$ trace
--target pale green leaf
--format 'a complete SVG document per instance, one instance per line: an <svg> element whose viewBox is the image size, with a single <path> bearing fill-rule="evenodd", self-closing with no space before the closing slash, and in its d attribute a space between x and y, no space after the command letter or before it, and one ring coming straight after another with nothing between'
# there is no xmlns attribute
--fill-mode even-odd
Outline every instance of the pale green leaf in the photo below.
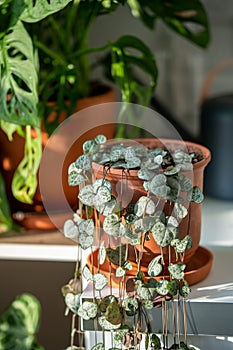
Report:
<svg viewBox="0 0 233 350"><path fill-rule="evenodd" d="M87 185L81 189L78 196L79 200L84 204L89 206L93 206L94 204L94 200L95 196L93 187L91 186L93 185Z"/></svg>
<svg viewBox="0 0 233 350"><path fill-rule="evenodd" d="M155 211L155 205L153 201L153 200L148 197L144 196L140 197L135 206L135 214L139 217L147 215L145 214L152 215Z"/></svg>
<svg viewBox="0 0 233 350"><path fill-rule="evenodd" d="M65 297L65 303L70 310L74 313L77 314L80 306L80 302L81 294L79 293L80 294L67 293Z"/></svg>
<svg viewBox="0 0 233 350"><path fill-rule="evenodd" d="M75 240L79 237L78 236L79 231L77 225L70 219L68 220L64 223L64 233L65 237L72 239L76 239Z"/></svg>
<svg viewBox="0 0 233 350"><path fill-rule="evenodd" d="M121 235L120 230L120 223L119 218L116 213L115 215L114 213L107 216L104 221L103 226L104 231L110 235L115 236L119 236Z"/></svg>
<svg viewBox="0 0 233 350"><path fill-rule="evenodd" d="M178 264L172 264L172 263L168 266L168 270L172 278L175 279L180 280L184 278L184 272L186 265L184 263L180 262L176 263Z"/></svg>
<svg viewBox="0 0 233 350"><path fill-rule="evenodd" d="M92 281L93 280L93 276L87 265L86 264L83 268L82 272L82 276L88 281Z"/></svg>
<svg viewBox="0 0 233 350"><path fill-rule="evenodd" d="M97 314L98 308L96 303L87 301L84 301L83 304L81 304L78 310L78 315L84 319L84 320L88 320L92 318L95 318Z"/></svg>
<svg viewBox="0 0 233 350"><path fill-rule="evenodd" d="M108 281L107 277L103 274L99 273L97 273L93 275L93 279L95 288L97 290L101 290L107 285Z"/></svg>
<svg viewBox="0 0 233 350"><path fill-rule="evenodd" d="M65 7L72 0L37 0L33 1L29 0L24 0L26 6L21 16L21 20L31 23L39 21L47 16L59 11Z"/></svg>

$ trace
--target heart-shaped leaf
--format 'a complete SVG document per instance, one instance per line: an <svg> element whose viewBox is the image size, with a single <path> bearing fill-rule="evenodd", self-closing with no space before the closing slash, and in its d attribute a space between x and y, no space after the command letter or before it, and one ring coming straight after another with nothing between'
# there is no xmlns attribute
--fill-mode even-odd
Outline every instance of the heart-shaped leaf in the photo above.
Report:
<svg viewBox="0 0 233 350"><path fill-rule="evenodd" d="M186 265L184 263L180 262L176 263L178 264L173 264L171 263L168 267L169 272L172 278L175 279L180 280L184 278L184 272Z"/></svg>
<svg viewBox="0 0 233 350"><path fill-rule="evenodd" d="M121 309L119 305L116 300L113 300L107 307L105 314L105 317L107 321L114 325L118 325L121 323L122 319L122 314Z"/></svg>
<svg viewBox="0 0 233 350"><path fill-rule="evenodd" d="M104 178L99 178L101 179L97 179L93 184L94 192L97 193L99 189L99 188L103 187L107 187L110 193L112 191L112 187L111 182Z"/></svg>
<svg viewBox="0 0 233 350"><path fill-rule="evenodd" d="M123 267L126 261L126 249L127 249L126 245L122 245L114 249L112 248L108 248L106 249L108 258L110 262L114 264L115 265Z"/></svg>
<svg viewBox="0 0 233 350"><path fill-rule="evenodd" d="M90 169L91 169L91 161L88 155L84 154L80 156L79 156L75 162L75 164L76 168L82 170L86 171Z"/></svg>
<svg viewBox="0 0 233 350"><path fill-rule="evenodd" d="M141 196L143 197L140 197L135 206L135 214L139 217L147 215L145 214L152 215L155 211L155 205L152 199L149 198L145 196Z"/></svg>
<svg viewBox="0 0 233 350"><path fill-rule="evenodd" d="M101 290L108 284L108 280L106 276L105 275L100 273L97 273L93 275L93 279L95 288L97 290Z"/></svg>
<svg viewBox="0 0 233 350"><path fill-rule="evenodd" d="M106 143L107 139L105 135L99 134L101 135L97 135L94 140L97 145L103 144Z"/></svg>
<svg viewBox="0 0 233 350"><path fill-rule="evenodd" d="M89 236L93 236L95 228L94 223L95 222L91 219L86 219L88 220L82 220L79 224L78 226L80 233L84 233Z"/></svg>
<svg viewBox="0 0 233 350"><path fill-rule="evenodd" d="M93 244L94 239L93 236L90 236L84 233L83 234L79 234L78 238L78 242L82 248L83 249L85 250L92 246Z"/></svg>
<svg viewBox="0 0 233 350"><path fill-rule="evenodd" d="M68 169L68 182L69 186L76 186L80 184L85 181L85 177L84 176L81 169L78 169L75 164L76 163L71 163Z"/></svg>
<svg viewBox="0 0 233 350"><path fill-rule="evenodd" d="M166 296L168 293L168 283L170 283L166 280L161 280L157 282L156 290L158 294L162 296Z"/></svg>
<svg viewBox="0 0 233 350"><path fill-rule="evenodd" d="M98 152L98 147L94 140L88 140L84 142L82 147L83 149L84 154L91 154L96 152L97 150Z"/></svg>
<svg viewBox="0 0 233 350"><path fill-rule="evenodd" d="M104 186L100 187L99 187L95 196L94 200L94 204L101 205L106 203L110 201L112 197L111 196L111 191L109 191L108 187Z"/></svg>
<svg viewBox="0 0 233 350"><path fill-rule="evenodd" d="M96 303L87 301L84 301L83 304L81 304L78 310L78 315L84 319L84 320L88 320L92 318L95 318L97 314L98 308Z"/></svg>
<svg viewBox="0 0 233 350"><path fill-rule="evenodd" d="M161 273L162 269L162 265L158 262L161 260L162 256L160 255L156 257L149 263L148 268L148 275L154 277L154 276L158 276Z"/></svg>
<svg viewBox="0 0 233 350"><path fill-rule="evenodd" d="M105 232L109 234L109 235L116 236L116 237L121 235L120 230L120 223L119 218L116 213L115 215L114 213L109 215L105 218L103 225L103 228Z"/></svg>
<svg viewBox="0 0 233 350"><path fill-rule="evenodd" d="M116 270L116 277L123 277L125 275L125 271L122 267L118 267Z"/></svg>
<svg viewBox="0 0 233 350"><path fill-rule="evenodd" d="M204 199L204 196L202 192L198 186L194 186L193 188L192 197L192 201L198 204L202 203Z"/></svg>
<svg viewBox="0 0 233 350"><path fill-rule="evenodd" d="M83 268L82 272L82 276L88 281L92 281L93 280L93 276L87 265L86 264Z"/></svg>
<svg viewBox="0 0 233 350"><path fill-rule="evenodd" d="M94 190L92 186L93 185L87 185L81 189L78 196L79 200L85 205L90 206L94 206L94 201L95 195Z"/></svg>
<svg viewBox="0 0 233 350"><path fill-rule="evenodd" d="M65 237L75 240L79 239L78 238L78 235L79 231L77 225L73 222L74 221L70 219L66 221L64 225L64 233Z"/></svg>
<svg viewBox="0 0 233 350"><path fill-rule="evenodd" d="M79 294L67 293L65 297L65 302L67 306L73 313L78 314L78 310L80 306L80 302L81 294Z"/></svg>
<svg viewBox="0 0 233 350"><path fill-rule="evenodd" d="M140 179L145 180L147 181L152 179L154 175L153 172L145 168L141 168L138 172L138 174L137 174L139 178Z"/></svg>
<svg viewBox="0 0 233 350"><path fill-rule="evenodd" d="M186 217L188 213L188 211L186 207L180 203L176 202L174 205L174 215L175 215L177 219L182 219Z"/></svg>
<svg viewBox="0 0 233 350"><path fill-rule="evenodd" d="M138 310L139 306L139 304L138 299L137 299L133 297L128 297L124 299L122 303L122 306L127 313L128 315L132 316L136 314Z"/></svg>

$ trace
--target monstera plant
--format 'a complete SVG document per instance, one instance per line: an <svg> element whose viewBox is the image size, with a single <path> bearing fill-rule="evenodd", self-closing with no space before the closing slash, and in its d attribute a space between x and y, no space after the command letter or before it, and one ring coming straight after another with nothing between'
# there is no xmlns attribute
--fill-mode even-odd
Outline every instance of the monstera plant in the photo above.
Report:
<svg viewBox="0 0 233 350"><path fill-rule="evenodd" d="M120 7L125 6L129 7L131 14L139 20L149 29L153 31L157 21L161 20L172 30L200 47L206 47L209 41L209 31L207 15L203 6L199 0L186 1L182 0L169 1L113 0L23 0L1 0L0 5L0 107L1 111L0 120L0 126L11 140L15 132L25 138L25 148L24 157L15 173L12 183L12 192L17 199L25 203L31 203L37 187L37 170L40 163L41 151L41 122L51 134L58 124L60 113L66 110L66 115L71 115L77 106L77 101L91 93L93 65L90 56L98 51L103 54L99 61L106 68L107 76L118 84L122 92L122 100L128 102L132 101L142 104L148 104L156 86L157 78L157 69L154 56L151 51L141 39L134 36L125 35L112 42L108 42L101 47L89 47L89 35L93 24L98 17L109 15ZM147 77L148 85L141 85L135 77L135 68L142 70ZM2 207L7 203L1 198L0 219L9 225L10 217L5 217L8 210ZM49 114L56 109L56 118L48 122ZM48 103L52 98L53 104ZM119 134L123 129L119 128Z"/></svg>
<svg viewBox="0 0 233 350"><path fill-rule="evenodd" d="M94 140L86 141L83 146L84 154L69 166L69 185L79 187L79 206L72 219L67 220L64 225L64 235L78 243L78 263L72 280L62 288L67 308L73 315L70 349L78 349L81 344L81 334L86 330L103 331L103 337L99 340L95 337L91 350L141 349L194 349L187 342L187 319L184 299L191 293L189 277L186 273L186 267L190 258L187 252L192 251L194 229L191 216L191 205L199 206L204 198L200 187L194 184L192 175L195 164L204 162L205 154L197 153L195 148L173 140L159 140L115 141L108 143L103 135L99 135ZM150 313L158 307L162 308L160 336L152 329ZM82 280L89 285L89 294L83 293ZM110 346L105 343L105 332L109 332ZM180 308L181 303L183 308L182 315ZM172 344L169 335L172 334Z"/></svg>
<svg viewBox="0 0 233 350"><path fill-rule="evenodd" d="M36 338L37 333L39 328L41 309L40 304L36 297L32 295L27 293L23 293L15 298L15 299L3 313L0 317L0 350L15 350L19 349L24 350L43 350L44 348L38 342Z"/></svg>

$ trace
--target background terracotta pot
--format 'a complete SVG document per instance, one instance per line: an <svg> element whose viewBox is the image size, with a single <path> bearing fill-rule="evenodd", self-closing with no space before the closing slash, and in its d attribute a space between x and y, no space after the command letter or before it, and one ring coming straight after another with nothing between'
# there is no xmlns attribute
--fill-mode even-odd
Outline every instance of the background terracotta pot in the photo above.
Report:
<svg viewBox="0 0 233 350"><path fill-rule="evenodd" d="M39 186L38 186L33 199L33 204L25 204L20 202L14 198L11 189L12 178L17 167L23 157L25 140L16 133L12 136L14 141L10 142L5 134L0 129L0 169L5 181L7 194L10 204L11 211L16 221L27 229L39 229L46 230L56 228L44 211L44 209ZM83 142L96 136L103 133L110 139L114 137L115 125L111 123L92 128L91 122L86 120L88 127L86 128L88 131L81 135L69 149L67 149L67 143L68 134L64 139L58 138L56 143L57 147L53 151L55 160L57 156L66 154L65 160L63 166L62 173L62 186L67 200L71 207L77 207L77 199L78 189L69 186L67 170L71 162L75 161L78 156L82 153L82 146ZM61 223L64 223L63 203L57 189L57 181L61 181L61 179L49 178L50 170L48 167L48 181L47 188L52 207L54 208L54 215L58 216L61 211L62 215ZM101 95L79 100L76 111L99 104L111 102L115 102L115 94L113 89L109 88L105 88ZM44 148L48 140L48 134L42 131L42 147ZM111 110L109 106L109 120L114 121L114 113L111 118ZM55 165L51 163L51 168ZM20 215L14 214L20 212ZM61 118L64 119L65 115Z"/></svg>

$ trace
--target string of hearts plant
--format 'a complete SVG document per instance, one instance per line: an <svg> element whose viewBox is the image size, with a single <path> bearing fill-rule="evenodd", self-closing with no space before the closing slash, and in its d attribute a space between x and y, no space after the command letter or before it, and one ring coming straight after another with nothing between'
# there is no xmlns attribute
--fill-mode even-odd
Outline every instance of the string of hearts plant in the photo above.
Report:
<svg viewBox="0 0 233 350"><path fill-rule="evenodd" d="M71 342L67 350L85 349L83 341L86 321L91 321L96 334L103 330L101 342L97 336L91 350L144 349L195 349L187 344L187 326L185 301L191 290L185 278L185 253L192 245L192 239L188 228L186 234L181 237L179 229L183 219L189 216L189 202L201 203L203 199L202 191L196 186L193 187L191 177L193 163L199 161L196 153L188 153L182 149L169 150L162 147L147 149L142 143L116 142L109 144L103 135L99 135L93 140L86 141L83 146L84 154L69 166L69 185L79 187L79 207L72 220L67 220L64 225L64 235L78 242L78 259L73 279L62 289L68 311L72 312ZM150 313L159 306L162 310L161 329L160 335L153 331L150 321ZM136 171L141 187L136 199L134 194L129 202L131 173ZM146 244L152 245L152 241L156 243L160 252L154 254L148 264L143 262ZM88 299L83 291L83 281L92 286L92 297ZM110 180L115 168L119 170L122 178L116 183ZM107 347L105 336L107 331L112 343ZM134 260L130 257L133 250ZM89 253L88 260L84 257ZM96 167L102 170L96 171Z"/></svg>

